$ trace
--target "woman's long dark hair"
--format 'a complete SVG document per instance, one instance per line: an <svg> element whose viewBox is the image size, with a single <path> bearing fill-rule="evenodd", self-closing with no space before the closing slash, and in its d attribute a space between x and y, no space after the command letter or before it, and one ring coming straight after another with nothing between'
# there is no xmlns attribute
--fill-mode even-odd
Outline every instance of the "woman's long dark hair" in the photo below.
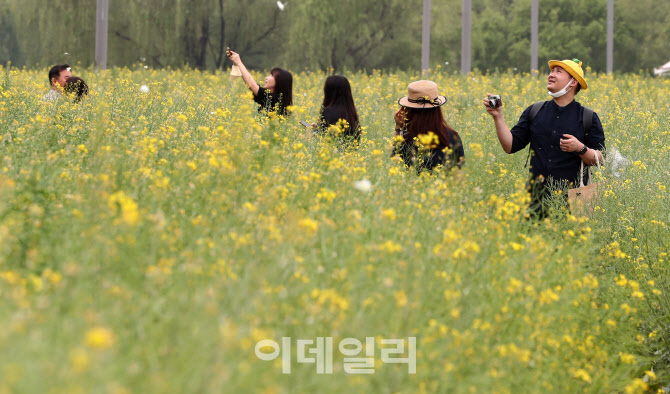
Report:
<svg viewBox="0 0 670 394"><path fill-rule="evenodd" d="M72 77L67 78L66 83L63 90L67 93L74 93L75 97L75 102L80 102L84 96L88 94L88 87L86 83L82 78L74 76L70 76Z"/></svg>
<svg viewBox="0 0 670 394"><path fill-rule="evenodd" d="M337 75L332 75L327 78L324 84L324 99L322 105L323 108L332 108L336 110L341 119L345 119L349 125L348 129L344 130L344 135L358 139L361 132L359 125L359 120L356 108L354 102L349 81L345 77Z"/></svg>
<svg viewBox="0 0 670 394"><path fill-rule="evenodd" d="M273 93L280 96L281 113L288 114L287 108L293 104L292 95L292 87L293 79L292 74L288 71L281 68L273 68L270 73L274 77L275 81L275 87L274 85Z"/></svg>
<svg viewBox="0 0 670 394"><path fill-rule="evenodd" d="M431 131L438 136L439 143L437 148L442 149L448 147L453 149L454 147L450 146L449 132L453 133L454 137L458 137L458 133L447 124L444 118L440 107L425 109L418 109L406 107L407 128L404 137L406 143L411 144L414 138L421 134L426 134Z"/></svg>

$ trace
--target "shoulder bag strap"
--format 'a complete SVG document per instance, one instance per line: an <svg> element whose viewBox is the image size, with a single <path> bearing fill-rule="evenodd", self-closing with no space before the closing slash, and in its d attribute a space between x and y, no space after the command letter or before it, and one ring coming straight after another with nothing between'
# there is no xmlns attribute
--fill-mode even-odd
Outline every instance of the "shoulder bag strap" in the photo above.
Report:
<svg viewBox="0 0 670 394"><path fill-rule="evenodd" d="M583 127L585 136L588 134L592 126L594 111L587 107L583 107ZM589 178L589 183L592 183L592 178L591 173L590 166L587 166L587 170ZM599 155L596 152L596 166L600 169ZM582 165L582 169L580 172L583 178L583 160L581 164ZM583 183L581 179L579 181Z"/></svg>
<svg viewBox="0 0 670 394"><path fill-rule="evenodd" d="M584 186L583 183L583 170L584 164L582 160L581 164L580 173L580 186ZM599 170L601 170L601 166L600 164L598 151L596 149L596 164ZM587 170L589 178L589 184L593 182L591 173L590 166L587 166Z"/></svg>

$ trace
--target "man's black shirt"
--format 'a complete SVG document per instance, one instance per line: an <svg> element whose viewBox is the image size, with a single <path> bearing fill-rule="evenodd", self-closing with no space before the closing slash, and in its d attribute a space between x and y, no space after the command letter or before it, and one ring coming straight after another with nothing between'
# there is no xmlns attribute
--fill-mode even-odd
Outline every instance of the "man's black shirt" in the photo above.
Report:
<svg viewBox="0 0 670 394"><path fill-rule="evenodd" d="M605 140L603 128L598 116L594 112L591 130L585 135L583 124L583 106L574 100L563 108L559 106L552 100L547 102L531 122L529 122L531 105L523 112L518 122L511 130L513 138L511 152L514 153L523 149L530 143L531 149L530 171L534 179L541 175L556 182L565 182L579 185L579 173L581 161L581 157L574 152L563 152L560 148L560 139L563 134L570 134L590 148L602 151L605 149Z"/></svg>

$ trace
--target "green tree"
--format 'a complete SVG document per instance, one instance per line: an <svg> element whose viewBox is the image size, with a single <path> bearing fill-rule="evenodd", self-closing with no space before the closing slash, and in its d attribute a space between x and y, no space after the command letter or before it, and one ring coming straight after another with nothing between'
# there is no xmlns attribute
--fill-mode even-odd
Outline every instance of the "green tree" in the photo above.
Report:
<svg viewBox="0 0 670 394"><path fill-rule="evenodd" d="M335 70L347 69L365 69L399 67L408 67L416 64L420 65L420 26L416 26L417 17L420 17L420 8L414 7L418 1L408 2L397 0L388 1L381 5L373 1L344 0L336 2L325 0L306 0L295 5L291 15L293 21L290 32L290 45L287 45L286 62L294 67L331 68Z"/></svg>
<svg viewBox="0 0 670 394"><path fill-rule="evenodd" d="M670 2L666 1L646 0L615 0L615 32L614 43L615 47L614 58L615 71L626 72L637 72L641 70L648 72L654 67L665 63L670 60Z"/></svg>
<svg viewBox="0 0 670 394"><path fill-rule="evenodd" d="M22 59L9 59L17 65L38 66L45 67L52 64L70 62L74 59L85 64L92 64L94 56L95 23L95 3L92 7L75 0L64 0L57 2L48 2L7 0L7 6L11 13L14 24L18 52L22 54Z"/></svg>
<svg viewBox="0 0 670 394"><path fill-rule="evenodd" d="M251 67L263 63L267 55L274 55L276 43L284 32L287 21L274 3L256 0L240 1L208 0L204 1L188 0L180 0L166 4L160 0L126 0L128 7L115 7L110 20L110 36L114 38L110 46L110 52L126 56L125 62L136 62L143 59L151 65L158 67L187 65L201 69L221 68L226 60L225 51L227 45L244 55L245 60Z"/></svg>
<svg viewBox="0 0 670 394"><path fill-rule="evenodd" d="M4 65L11 61L15 63L22 64L23 62L23 57L18 45L14 22L12 15L8 7L4 4L0 4L0 40L3 44L0 47L0 65Z"/></svg>
<svg viewBox="0 0 670 394"><path fill-rule="evenodd" d="M140 62L155 67L191 67L211 70L227 66L224 47L229 46L241 54L248 67L265 69L276 66L292 69L420 69L422 0L390 0L382 4L368 0L344 0L337 2L322 0L289 1L282 11L274 0L114 0L110 5L108 60L109 66L127 66ZM4 0L0 5L0 62L11 61L15 66L44 67L63 62L90 65L94 63L96 2L76 0L45 2L34 0ZM606 66L606 0L541 0L539 4L539 65L541 69L550 58L579 58L594 71L604 71ZM530 0L472 0L472 67L484 72L514 68L526 72L530 65ZM670 2L655 0L615 0L614 71L619 72L651 72L652 68L669 60ZM461 45L461 0L432 0L431 67L439 65L455 72L460 71Z"/></svg>

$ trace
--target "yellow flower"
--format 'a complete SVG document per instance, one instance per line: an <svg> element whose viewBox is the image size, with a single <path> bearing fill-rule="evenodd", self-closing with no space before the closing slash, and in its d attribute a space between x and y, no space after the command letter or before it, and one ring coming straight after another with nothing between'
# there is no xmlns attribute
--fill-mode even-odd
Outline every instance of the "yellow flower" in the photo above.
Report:
<svg viewBox="0 0 670 394"><path fill-rule="evenodd" d="M437 135L431 131L430 131L426 134L418 134L417 138L420 144L427 149L432 149L437 147L439 143L439 139Z"/></svg>
<svg viewBox="0 0 670 394"><path fill-rule="evenodd" d="M86 370L89 364L89 358L87 353L85 349L81 348L77 348L70 352L70 363L71 367L74 371L79 372Z"/></svg>
<svg viewBox="0 0 670 394"><path fill-rule="evenodd" d="M620 351L619 355L622 362L626 364L634 364L636 360L635 356L631 354L625 353L621 353Z"/></svg>
<svg viewBox="0 0 670 394"><path fill-rule="evenodd" d="M632 292L631 296L635 298L644 299L644 293L643 293L639 291L636 291Z"/></svg>
<svg viewBox="0 0 670 394"><path fill-rule="evenodd" d="M540 304L548 304L559 300L559 295L555 293L552 289L544 289L540 294Z"/></svg>
<svg viewBox="0 0 670 394"><path fill-rule="evenodd" d="M579 369L572 372L574 377L582 380L586 382L590 382L591 380L591 378L587 371L586 371L583 369Z"/></svg>
<svg viewBox="0 0 670 394"><path fill-rule="evenodd" d="M304 229L312 232L316 232L318 229L318 222L310 218L304 218L299 221L299 225Z"/></svg>
<svg viewBox="0 0 670 394"><path fill-rule="evenodd" d="M620 276L615 279L615 283L620 286L623 287L624 287L628 284L628 280L626 278L622 273Z"/></svg>
<svg viewBox="0 0 670 394"><path fill-rule="evenodd" d="M469 252L474 253L478 253L480 252L480 248L478 244L476 242L468 240L464 242L463 247Z"/></svg>
<svg viewBox="0 0 670 394"><path fill-rule="evenodd" d="M14 285L20 283L21 279L20 275L13 271L6 271L4 272L0 272L0 277L8 283Z"/></svg>
<svg viewBox="0 0 670 394"><path fill-rule="evenodd" d="M399 307L403 307L407 305L408 301L407 297L404 291L401 290L394 293L394 294L396 301L396 305Z"/></svg>
<svg viewBox="0 0 670 394"><path fill-rule="evenodd" d="M90 347L96 349L104 349L108 348L113 345L114 341L114 336L111 330L104 327L95 327L89 330L88 330L85 336L85 344Z"/></svg>
<svg viewBox="0 0 670 394"><path fill-rule="evenodd" d="M120 211L122 221L129 225L136 225L139 221L139 213L138 204L130 197L123 192L119 191L111 195L108 199L108 206L114 211Z"/></svg>
<svg viewBox="0 0 670 394"><path fill-rule="evenodd" d="M643 393L647 391L649 387L647 383L645 383L642 379L636 378L635 378L632 383L626 386L624 392L627 394L632 394Z"/></svg>
<svg viewBox="0 0 670 394"><path fill-rule="evenodd" d="M397 253L402 251L402 246L390 240L387 240L387 241L380 245L378 247L379 250L388 252L389 253Z"/></svg>
<svg viewBox="0 0 670 394"><path fill-rule="evenodd" d="M519 243L514 242L510 242L510 246L511 246L513 250L518 251L524 249L524 245Z"/></svg>
<svg viewBox="0 0 670 394"><path fill-rule="evenodd" d="M337 126L339 130L343 131L348 129L349 127L347 120L343 119L339 119L337 122Z"/></svg>
<svg viewBox="0 0 670 394"><path fill-rule="evenodd" d="M382 210L381 214L382 218L392 221L395 221L396 219L396 213L394 209L392 208L388 208L390 209L382 209Z"/></svg>
<svg viewBox="0 0 670 394"><path fill-rule="evenodd" d="M523 283L517 279L513 278L511 278L507 287L506 290L509 293L514 293L518 291L522 288Z"/></svg>

